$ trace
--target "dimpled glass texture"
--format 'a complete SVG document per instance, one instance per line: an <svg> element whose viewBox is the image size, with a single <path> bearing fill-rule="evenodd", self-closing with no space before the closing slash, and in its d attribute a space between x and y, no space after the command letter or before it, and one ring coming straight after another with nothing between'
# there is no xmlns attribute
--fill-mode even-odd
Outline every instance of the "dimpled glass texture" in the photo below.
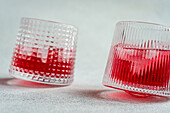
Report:
<svg viewBox="0 0 170 113"><path fill-rule="evenodd" d="M170 96L170 39L170 27L162 25L152 23L127 21L121 21L116 24L113 40L111 46L110 52L103 80L103 85L109 87L117 89L123 90L135 96L144 96L142 97L154 95L161 96Z"/></svg>
<svg viewBox="0 0 170 113"><path fill-rule="evenodd" d="M67 24L43 20L30 18L22 18L21 21L17 37L16 43L13 54L12 60L9 71L11 75L17 78L18 78L30 81L38 82L46 84L63 85L68 85L72 83L73 79L74 68L76 51L77 37L77 28L71 25L67 25Z"/></svg>

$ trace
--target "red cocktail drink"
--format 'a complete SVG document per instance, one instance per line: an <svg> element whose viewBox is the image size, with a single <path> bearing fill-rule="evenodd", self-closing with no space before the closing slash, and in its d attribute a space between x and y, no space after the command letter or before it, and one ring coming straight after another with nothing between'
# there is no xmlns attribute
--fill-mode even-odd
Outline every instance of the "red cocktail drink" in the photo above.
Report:
<svg viewBox="0 0 170 113"><path fill-rule="evenodd" d="M18 67L18 70L15 71L17 71L31 74L43 76L47 77L51 76L49 77L63 78L61 77L67 78L67 75L72 75L73 73L74 65L74 61L75 59L73 53L74 51L61 48L55 48L51 46L50 45L48 49L29 47L25 47L20 45L18 45L15 49L12 61L12 66ZM61 76L62 75L64 76Z"/></svg>
<svg viewBox="0 0 170 113"><path fill-rule="evenodd" d="M127 45L119 44L117 45L112 47L113 51L113 56L111 70L111 79L117 80L118 81L125 85L133 86L133 84L143 86L153 86L165 87L167 86L169 82L170 70L170 50L152 49L141 49Z"/></svg>

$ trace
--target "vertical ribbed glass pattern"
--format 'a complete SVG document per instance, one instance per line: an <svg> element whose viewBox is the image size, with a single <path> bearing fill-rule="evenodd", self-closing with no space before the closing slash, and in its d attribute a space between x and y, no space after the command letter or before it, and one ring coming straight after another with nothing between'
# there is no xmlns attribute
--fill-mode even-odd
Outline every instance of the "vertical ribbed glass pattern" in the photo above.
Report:
<svg viewBox="0 0 170 113"><path fill-rule="evenodd" d="M28 18L22 18L21 21L20 26L17 37L16 44L15 48L14 49L12 60L9 71L11 75L17 78L19 78L31 81L43 83L48 84L64 85L68 85L72 83L73 79L74 67L76 51L77 39L77 28L71 25L43 20Z"/></svg>
<svg viewBox="0 0 170 113"><path fill-rule="evenodd" d="M157 24L141 22L129 22L123 21L118 23L117 23L112 43L108 60L103 80L103 84L106 86L121 89L132 94L147 95L151 95L170 96L170 81L169 83L170 77L170 27Z"/></svg>

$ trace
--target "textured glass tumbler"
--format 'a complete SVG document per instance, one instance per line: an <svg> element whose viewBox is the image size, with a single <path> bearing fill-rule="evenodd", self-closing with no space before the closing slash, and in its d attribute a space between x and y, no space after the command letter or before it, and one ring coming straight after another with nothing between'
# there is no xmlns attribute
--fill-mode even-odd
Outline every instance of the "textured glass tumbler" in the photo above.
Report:
<svg viewBox="0 0 170 113"><path fill-rule="evenodd" d="M55 22L37 19L29 18L22 18L21 21L20 26L17 37L16 44L13 55L12 60L9 71L11 75L17 78L18 78L30 81L38 82L46 84L63 85L68 85L72 83L73 79L74 68L76 51L77 39L77 28L71 25Z"/></svg>
<svg viewBox="0 0 170 113"><path fill-rule="evenodd" d="M143 97L152 95L163 96L170 96L170 39L170 27L162 25L152 23L127 21L121 21L116 24L116 26L112 43L108 60L103 81L103 85L105 86L123 90L135 96L143 96Z"/></svg>

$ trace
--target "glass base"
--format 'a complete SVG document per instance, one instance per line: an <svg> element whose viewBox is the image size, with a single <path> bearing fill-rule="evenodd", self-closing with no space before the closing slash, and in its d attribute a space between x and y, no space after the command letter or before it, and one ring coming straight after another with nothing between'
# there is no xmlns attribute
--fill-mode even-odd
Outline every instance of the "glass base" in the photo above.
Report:
<svg viewBox="0 0 170 113"><path fill-rule="evenodd" d="M154 95L145 94L143 93L139 93L128 91L124 91L127 93L135 97L139 97L144 98L149 97Z"/></svg>
<svg viewBox="0 0 170 113"><path fill-rule="evenodd" d="M17 78L29 81L34 82L45 84L58 85L66 86L71 84L73 82L73 78L60 78L52 77L48 77L37 75L26 73L20 72L10 69L9 71L10 75L16 78Z"/></svg>
<svg viewBox="0 0 170 113"><path fill-rule="evenodd" d="M166 97L170 97L170 92L166 92L153 90L138 88L133 87L129 86L126 86L115 84L110 85L110 84L103 83L104 86L120 90L122 90L133 96L140 97L144 97L155 96Z"/></svg>

